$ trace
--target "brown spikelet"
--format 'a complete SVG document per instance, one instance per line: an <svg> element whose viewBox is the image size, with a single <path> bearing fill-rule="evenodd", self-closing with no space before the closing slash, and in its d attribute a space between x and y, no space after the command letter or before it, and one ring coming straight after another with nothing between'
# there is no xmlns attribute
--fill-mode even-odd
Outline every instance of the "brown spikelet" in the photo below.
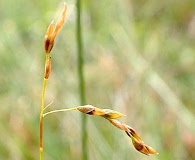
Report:
<svg viewBox="0 0 195 160"><path fill-rule="evenodd" d="M48 79L51 71L51 56L46 63L45 66L45 73L44 78L47 79Z"/></svg>
<svg viewBox="0 0 195 160"><path fill-rule="evenodd" d="M84 105L86 106L81 106L77 107L77 110L81 112L86 114L93 115L94 111L95 111L95 107L91 105Z"/></svg>
<svg viewBox="0 0 195 160"><path fill-rule="evenodd" d="M126 131L125 131L128 136L133 137L137 140L137 141L142 142L142 140L136 131L131 127L127 125L125 126L129 129Z"/></svg>
<svg viewBox="0 0 195 160"><path fill-rule="evenodd" d="M153 148L145 144L143 143L145 142L141 142L137 141L137 138L136 140L133 136L131 139L132 139L132 142L136 150L146 155L157 154L158 154Z"/></svg>
<svg viewBox="0 0 195 160"><path fill-rule="evenodd" d="M67 7L67 6L65 3L62 11L57 20L56 24L54 24L53 20L48 27L46 32L44 41L45 53L48 54L50 53L54 45L55 39L57 35L60 31L64 24L66 15Z"/></svg>
<svg viewBox="0 0 195 160"><path fill-rule="evenodd" d="M102 110L104 113L105 114L101 116L107 119L114 119L119 118L125 115L121 113L113 110L107 109L102 109Z"/></svg>
<svg viewBox="0 0 195 160"><path fill-rule="evenodd" d="M138 151L146 155L157 154L158 154L153 148L147 145L143 142L141 138L135 130L136 129L134 129L128 125L124 124L117 120L115 119L124 116L122 113L112 110L108 109L102 109L95 107L91 105L84 105L86 106L81 106L77 107L77 110L83 113L91 115L101 116L105 118L112 124L116 127L123 131L131 138L133 145L137 151Z"/></svg>
<svg viewBox="0 0 195 160"><path fill-rule="evenodd" d="M86 106L81 106L77 107L77 111L78 110L83 113L91 115L100 116L101 116L107 119L114 119L119 118L123 116L125 116L121 113L113 110L107 109L102 109L95 107L91 105L84 105Z"/></svg>
<svg viewBox="0 0 195 160"><path fill-rule="evenodd" d="M54 40L53 35L55 27L53 21L52 21L48 27L46 32L45 37L44 43L46 55L47 53L48 55L51 51L54 45Z"/></svg>
<svg viewBox="0 0 195 160"><path fill-rule="evenodd" d="M91 115L100 116L104 115L106 113L102 111L102 109L95 107L91 105L85 105L83 106L76 107L78 108L76 109L83 113Z"/></svg>
<svg viewBox="0 0 195 160"><path fill-rule="evenodd" d="M65 4L64 3L64 7L62 11L57 20L54 32L54 35L52 36L57 37L55 36L59 33L63 26L65 21L66 13L67 9L67 5Z"/></svg>
<svg viewBox="0 0 195 160"><path fill-rule="evenodd" d="M138 151L146 155L157 154L158 154L153 148L145 144L140 137L136 131L131 127L118 121L118 120L113 119L109 119L109 122L113 124L116 127L126 132L127 135L131 138L133 145L137 151Z"/></svg>

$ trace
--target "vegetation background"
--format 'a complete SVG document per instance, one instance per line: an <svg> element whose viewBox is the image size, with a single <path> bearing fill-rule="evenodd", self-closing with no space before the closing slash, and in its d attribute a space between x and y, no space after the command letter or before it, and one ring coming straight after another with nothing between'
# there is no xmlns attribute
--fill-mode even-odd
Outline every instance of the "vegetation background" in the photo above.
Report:
<svg viewBox="0 0 195 160"><path fill-rule="evenodd" d="M120 120L133 127L138 132L145 142L153 147L158 151L159 155L148 157L135 151L129 139L124 133L117 129L100 117L88 116L88 152L90 160L144 160L148 159L153 160L195 160L195 154L195 56L195 0L182 1L178 0L162 1L151 0L147 1L141 0L84 0L82 4L82 20L84 51L85 55L85 75L87 103L102 108L110 108L128 115ZM44 53L43 42L46 29L51 20L55 17L57 8L62 1L33 0L29 1L21 0L13 1L8 0L0 2L0 125L0 160L34 160L39 158L39 117L41 97L41 92L45 57ZM46 104L53 103L49 110L79 106L77 67L76 22L75 5L76 1L66 0L69 5L67 20L65 25L57 39L52 54L53 67L46 91ZM45 140L45 150L44 157L48 160L79 160L82 154L81 143L81 113L73 111L74 112L53 114L45 118L44 136Z"/></svg>

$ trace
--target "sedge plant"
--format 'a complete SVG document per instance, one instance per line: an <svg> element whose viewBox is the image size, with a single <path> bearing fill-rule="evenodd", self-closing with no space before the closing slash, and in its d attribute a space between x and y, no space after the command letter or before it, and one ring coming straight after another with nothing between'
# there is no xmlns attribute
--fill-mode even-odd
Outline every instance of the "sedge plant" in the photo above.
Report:
<svg viewBox="0 0 195 160"><path fill-rule="evenodd" d="M45 93L47 85L47 83L51 70L51 52L54 45L55 39L58 34L62 28L64 24L67 10L67 4L64 4L63 9L58 18L55 24L53 20L49 25L46 32L45 37L44 43L45 53L45 68L43 81L42 92L41 104L40 117L40 160L43 160L43 128L44 124L43 121L44 117L54 113L72 111L78 111L84 114L89 115L99 116L104 118L110 122L113 125L119 129L125 132L127 136L131 139L133 145L136 150L146 155L157 154L157 153L153 148L148 145L146 145L138 134L135 129L134 129L128 125L124 124L117 120L115 120L125 115L121 113L110 109L101 109L97 107L95 107L91 105L83 105L76 107L72 108L68 108L50 111L49 112L45 112L45 111L48 106L45 107L44 100L45 102Z"/></svg>
<svg viewBox="0 0 195 160"><path fill-rule="evenodd" d="M63 9L58 18L55 25L53 20L48 27L46 32L44 41L45 55L45 68L43 81L42 92L41 104L40 119L40 160L43 160L43 121L45 105L44 104L45 98L45 94L47 83L51 70L51 56L50 54L52 49L54 45L55 39L61 29L62 28L65 21L66 13L67 9L67 5L65 3Z"/></svg>

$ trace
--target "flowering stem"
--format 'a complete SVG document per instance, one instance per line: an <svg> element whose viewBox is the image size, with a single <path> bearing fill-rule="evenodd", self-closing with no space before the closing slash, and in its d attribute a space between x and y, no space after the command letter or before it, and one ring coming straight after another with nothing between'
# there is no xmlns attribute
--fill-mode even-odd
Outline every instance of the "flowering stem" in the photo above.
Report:
<svg viewBox="0 0 195 160"><path fill-rule="evenodd" d="M78 71L79 85L79 89L80 101L81 105L84 105L86 103L85 96L85 87L83 71L83 49L81 27L81 0L77 0L77 36L78 54ZM86 115L82 115L82 122L81 120L82 126L82 159L84 160L88 160L87 152L87 127L86 125L87 119Z"/></svg>
<svg viewBox="0 0 195 160"><path fill-rule="evenodd" d="M51 66L52 61L51 60L50 53L54 45L55 39L58 33L59 33L63 26L65 21L66 14L67 8L67 6L64 2L64 6L63 9L58 18L55 24L54 25L53 20L48 27L45 35L44 44L46 58L45 61L45 66L44 77L42 91L41 103L40 120L40 160L43 160L43 125L44 111L48 106L45 107L44 105L45 97L45 92L48 78L49 78L51 70Z"/></svg>
<svg viewBox="0 0 195 160"><path fill-rule="evenodd" d="M40 117L40 160L43 160L43 116L41 112Z"/></svg>
<svg viewBox="0 0 195 160"><path fill-rule="evenodd" d="M43 118L44 117L47 115L54 113L61 112L65 112L75 110L77 110L77 108L68 108L66 109L62 109L50 111L43 114Z"/></svg>
<svg viewBox="0 0 195 160"><path fill-rule="evenodd" d="M43 120L44 108L45 94L47 82L47 80L45 77L43 80L42 95L41 100L41 104L40 119L40 160L43 160ZM48 54L46 54L46 58L45 63L46 64L49 59L50 58ZM46 70L45 71L46 73Z"/></svg>

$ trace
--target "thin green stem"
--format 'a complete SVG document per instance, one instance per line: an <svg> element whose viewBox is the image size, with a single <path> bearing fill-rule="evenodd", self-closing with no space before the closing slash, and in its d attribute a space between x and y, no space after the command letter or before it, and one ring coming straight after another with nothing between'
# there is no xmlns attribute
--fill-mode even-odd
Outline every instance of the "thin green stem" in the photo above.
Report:
<svg viewBox="0 0 195 160"><path fill-rule="evenodd" d="M77 36L78 54L78 71L79 85L79 89L80 101L81 105L84 105L86 103L85 92L84 74L83 73L83 49L81 27L81 0L77 0ZM82 156L82 160L86 160L88 159L87 150L87 125L86 127L87 122L86 115L82 115L82 122L81 120L82 126Z"/></svg>
<svg viewBox="0 0 195 160"><path fill-rule="evenodd" d="M62 109L50 111L43 114L43 117L45 117L45 116L53 113L64 112L75 110L77 110L77 106L76 108L72 108Z"/></svg>
<svg viewBox="0 0 195 160"><path fill-rule="evenodd" d="M44 100L46 87L47 83L47 79L44 78L43 83L42 93L42 97L41 101L42 101L41 106L41 110L43 113L44 107Z"/></svg>
<svg viewBox="0 0 195 160"><path fill-rule="evenodd" d="M48 80L44 78L43 83L42 96L42 100L40 101L42 101L41 105L40 120L40 160L43 160L43 119L44 105L44 100L46 87L47 81Z"/></svg>
<svg viewBox="0 0 195 160"><path fill-rule="evenodd" d="M43 160L43 117L41 112L40 117L40 160Z"/></svg>
<svg viewBox="0 0 195 160"><path fill-rule="evenodd" d="M45 77L43 80L42 95L41 100L41 104L40 119L40 160L43 160L43 120L44 108L45 94L47 82L47 80ZM48 61L49 57L49 55L46 55L46 58L45 63Z"/></svg>

